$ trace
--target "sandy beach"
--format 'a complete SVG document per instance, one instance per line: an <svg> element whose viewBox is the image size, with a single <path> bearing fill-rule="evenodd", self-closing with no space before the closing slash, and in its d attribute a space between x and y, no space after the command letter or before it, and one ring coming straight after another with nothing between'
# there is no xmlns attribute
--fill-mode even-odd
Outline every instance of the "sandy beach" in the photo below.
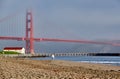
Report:
<svg viewBox="0 0 120 79"><path fill-rule="evenodd" d="M12 58L6 58L0 57L0 79L120 79L120 66L116 66L100 64L81 63L69 61L53 60L32 60L28 59Z"/></svg>

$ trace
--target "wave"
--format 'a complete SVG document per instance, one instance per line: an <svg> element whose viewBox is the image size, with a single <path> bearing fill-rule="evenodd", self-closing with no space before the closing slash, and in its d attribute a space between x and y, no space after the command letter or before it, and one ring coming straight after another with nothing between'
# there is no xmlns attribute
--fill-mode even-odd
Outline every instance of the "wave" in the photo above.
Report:
<svg viewBox="0 0 120 79"><path fill-rule="evenodd" d="M83 62L90 63L94 63L107 64L111 64L120 65L120 61L77 61L79 62Z"/></svg>

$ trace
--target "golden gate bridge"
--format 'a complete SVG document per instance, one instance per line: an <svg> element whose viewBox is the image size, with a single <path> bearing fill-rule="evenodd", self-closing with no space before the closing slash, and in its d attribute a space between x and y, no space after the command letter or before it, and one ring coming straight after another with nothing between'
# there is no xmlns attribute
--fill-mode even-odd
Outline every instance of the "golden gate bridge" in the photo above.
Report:
<svg viewBox="0 0 120 79"><path fill-rule="evenodd" d="M41 42L46 41L61 42L68 42L79 43L83 43L86 44L84 43L89 44L103 44L107 45L120 46L120 44L119 43L107 42L102 42L87 40L76 40L64 39L50 38L35 38L34 35L34 30L33 32L34 27L33 18L33 14L32 10L27 10L26 15L26 24L25 37L10 36L0 36L0 40L12 40L25 41L26 45L26 53L35 54L34 47L34 42ZM9 18L12 18L13 14L12 16L6 17L0 20L0 23L4 21ZM79 53L75 54L75 55L79 55L77 54Z"/></svg>

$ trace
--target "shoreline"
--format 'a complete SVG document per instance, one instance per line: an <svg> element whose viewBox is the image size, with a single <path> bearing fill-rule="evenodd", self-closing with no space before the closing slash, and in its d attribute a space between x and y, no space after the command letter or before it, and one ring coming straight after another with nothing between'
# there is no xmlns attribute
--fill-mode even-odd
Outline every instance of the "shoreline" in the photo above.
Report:
<svg viewBox="0 0 120 79"><path fill-rule="evenodd" d="M61 58L60 56L56 56L54 59L54 60L65 60L66 61L80 62L81 63L82 62L82 63L91 63L91 64L106 64L106 65L120 66L120 62L117 56L117 59L118 59L116 62L115 60L111 60L111 56L107 56L107 57L110 57L109 59L103 57L101 58L101 56L77 56L75 57L75 56L68 56L67 58L66 56L63 56L63 58ZM45 58L29 58L33 60L52 60L52 57L45 57ZM98 59L95 58L100 57ZM73 57L72 59L71 57ZM116 56L115 56L116 57ZM79 58L78 57L79 57ZM100 58L100 59L99 59ZM102 59L103 58L103 59Z"/></svg>
<svg viewBox="0 0 120 79"><path fill-rule="evenodd" d="M85 63L71 61L57 60L34 60L30 59L16 58L6 58L0 57L0 78L3 79L120 79L120 66L115 66L103 64L99 64Z"/></svg>

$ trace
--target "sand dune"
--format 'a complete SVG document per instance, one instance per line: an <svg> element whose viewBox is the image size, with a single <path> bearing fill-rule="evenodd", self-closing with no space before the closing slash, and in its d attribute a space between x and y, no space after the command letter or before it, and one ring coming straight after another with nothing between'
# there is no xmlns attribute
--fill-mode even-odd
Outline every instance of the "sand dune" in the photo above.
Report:
<svg viewBox="0 0 120 79"><path fill-rule="evenodd" d="M81 63L78 63L70 61L53 60L36 60L24 59L10 58L6 58L0 57L0 79L120 79L120 66L115 66L100 64Z"/></svg>

